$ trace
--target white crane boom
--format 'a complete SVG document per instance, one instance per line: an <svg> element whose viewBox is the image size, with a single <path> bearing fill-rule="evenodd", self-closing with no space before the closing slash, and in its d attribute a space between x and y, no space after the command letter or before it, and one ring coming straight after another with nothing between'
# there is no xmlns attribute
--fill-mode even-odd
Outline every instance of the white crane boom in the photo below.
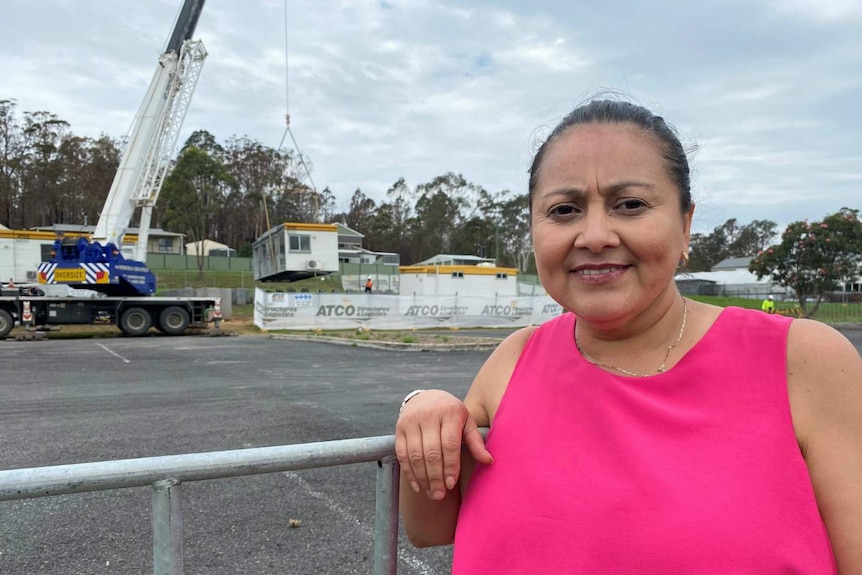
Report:
<svg viewBox="0 0 862 575"><path fill-rule="evenodd" d="M119 247L137 208L141 208L138 240L133 258L142 262L146 261L148 235L152 212L168 170L172 164L177 140L207 53L201 42L188 39L192 34L204 0L187 0L166 51L162 54L150 85L130 131L128 143L93 235L93 240L103 245L112 244Z"/></svg>

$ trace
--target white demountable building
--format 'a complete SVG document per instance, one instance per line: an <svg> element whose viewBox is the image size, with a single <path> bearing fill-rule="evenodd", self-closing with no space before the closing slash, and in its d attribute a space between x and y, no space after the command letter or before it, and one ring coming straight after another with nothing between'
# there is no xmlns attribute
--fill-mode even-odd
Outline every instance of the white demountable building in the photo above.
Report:
<svg viewBox="0 0 862 575"><path fill-rule="evenodd" d="M264 281L294 281L319 275L323 275L339 271L338 229L335 224L285 222L274 227L260 236L253 244L253 272L255 280Z"/></svg>
<svg viewBox="0 0 862 575"><path fill-rule="evenodd" d="M462 255L441 254L410 266L400 266L400 295L427 295L442 296L451 295L514 296L518 295L517 277L518 269L498 267L493 259Z"/></svg>

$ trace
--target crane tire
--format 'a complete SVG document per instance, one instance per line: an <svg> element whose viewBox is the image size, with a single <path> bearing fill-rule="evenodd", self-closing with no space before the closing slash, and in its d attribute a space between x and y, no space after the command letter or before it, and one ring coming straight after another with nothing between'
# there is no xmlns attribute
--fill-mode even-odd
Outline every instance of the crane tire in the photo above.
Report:
<svg viewBox="0 0 862 575"><path fill-rule="evenodd" d="M189 326L190 322L190 317L187 310L179 306L171 306L166 308L161 312L157 326L160 331L168 335L177 336L183 334Z"/></svg>
<svg viewBox="0 0 862 575"><path fill-rule="evenodd" d="M10 333L14 326L14 321L10 313L6 310L0 309L0 339L4 338Z"/></svg>
<svg viewBox="0 0 862 575"><path fill-rule="evenodd" d="M125 334L134 337L144 336L152 326L152 319L151 315L146 309L138 307L132 307L123 312L120 319L119 327Z"/></svg>

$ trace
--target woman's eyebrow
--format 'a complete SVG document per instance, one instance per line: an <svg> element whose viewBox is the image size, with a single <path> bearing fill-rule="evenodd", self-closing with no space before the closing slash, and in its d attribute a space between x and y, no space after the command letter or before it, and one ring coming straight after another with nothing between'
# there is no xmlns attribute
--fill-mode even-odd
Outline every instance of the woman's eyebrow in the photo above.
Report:
<svg viewBox="0 0 862 575"><path fill-rule="evenodd" d="M616 194L628 188L645 188L652 189L656 186L654 184L646 181L636 180L626 180L624 181L616 182L607 186L600 190L600 193L610 195Z"/></svg>
<svg viewBox="0 0 862 575"><path fill-rule="evenodd" d="M655 185L649 182L640 180L624 180L607 185L600 190L600 195L615 195L629 188L642 188L653 189ZM569 186L549 190L539 195L543 199L549 199L557 197L563 197L569 199L576 199L585 197L589 194L585 189L575 186Z"/></svg>
<svg viewBox="0 0 862 575"><path fill-rule="evenodd" d="M563 187L549 190L539 195L543 199L549 199L558 197L562 197L568 199L587 197L588 193L586 190L576 187Z"/></svg>

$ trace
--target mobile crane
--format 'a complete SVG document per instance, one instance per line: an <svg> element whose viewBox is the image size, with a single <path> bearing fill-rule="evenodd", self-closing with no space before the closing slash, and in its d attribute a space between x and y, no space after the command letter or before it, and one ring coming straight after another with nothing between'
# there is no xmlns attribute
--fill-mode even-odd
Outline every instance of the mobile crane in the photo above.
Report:
<svg viewBox="0 0 862 575"><path fill-rule="evenodd" d="M172 163L178 136L207 54L201 41L191 40L205 0L185 0L170 38L157 66L148 90L134 121L127 144L92 238L60 238L54 242L52 261L40 264L36 273L40 284L67 284L75 288L86 288L114 296L152 295L156 290L156 277L145 265L151 216L167 172ZM133 258L126 258L119 247L137 208L141 210L138 236Z"/></svg>
<svg viewBox="0 0 862 575"><path fill-rule="evenodd" d="M220 297L155 297L156 279L145 263L151 216L168 169L172 163L176 142L207 53L202 43L191 39L205 0L185 0L170 37L131 129L129 139L92 238L59 238L53 244L52 261L39 264L37 271L38 284L65 284L72 288L83 288L97 292L103 297L46 297L44 290L33 288L0 290L0 339L7 336L16 323L38 326L44 325L113 323L129 336L145 335L152 326L169 335L180 335L193 323L220 322ZM137 208L141 209L139 231L133 259L124 257L120 245Z"/></svg>

